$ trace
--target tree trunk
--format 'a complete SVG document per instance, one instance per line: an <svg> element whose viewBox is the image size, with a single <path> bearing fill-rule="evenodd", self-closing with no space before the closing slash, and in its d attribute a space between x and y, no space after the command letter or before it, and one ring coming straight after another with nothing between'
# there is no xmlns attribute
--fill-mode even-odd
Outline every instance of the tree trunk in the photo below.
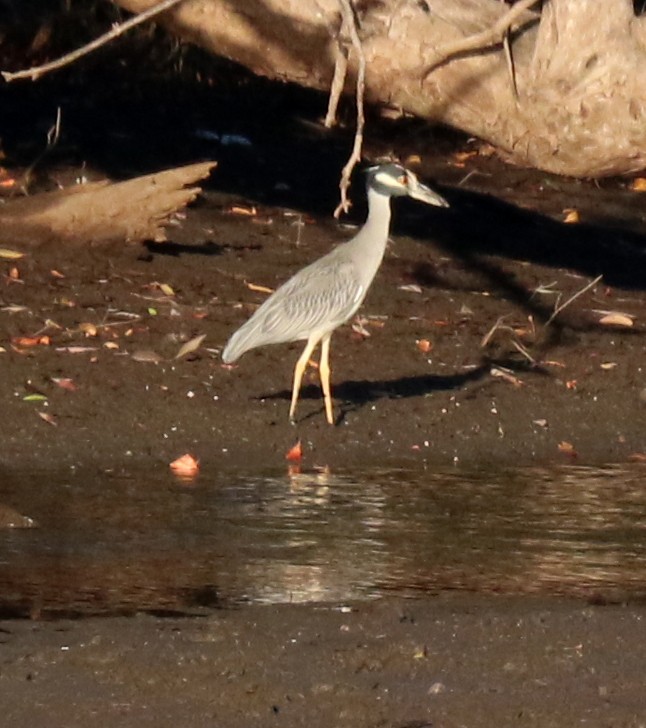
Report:
<svg viewBox="0 0 646 728"><path fill-rule="evenodd" d="M523 13L511 29L511 48L518 95L514 91L511 71L500 43L452 57L428 72L442 55L442 47L490 28L510 7L496 0L386 0L367 2L354 1L366 63L366 100L396 107L413 114L450 125L490 142L514 162L565 175L596 177L634 172L646 167L646 40L645 17L635 17L631 0L544 0L542 13ZM242 63L256 73L325 90L330 88L342 21L339 0L188 0L163 16L163 21L179 35L217 54ZM352 93L359 61L351 46L345 92ZM122 7L138 13L154 4L157 0L116 0Z"/></svg>

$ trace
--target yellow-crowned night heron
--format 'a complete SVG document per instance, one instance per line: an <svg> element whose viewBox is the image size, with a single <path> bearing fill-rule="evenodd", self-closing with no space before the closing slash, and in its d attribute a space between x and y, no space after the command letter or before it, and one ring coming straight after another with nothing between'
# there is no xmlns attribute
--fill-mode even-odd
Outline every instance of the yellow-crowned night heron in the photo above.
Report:
<svg viewBox="0 0 646 728"><path fill-rule="evenodd" d="M331 336L334 330L353 316L363 301L383 258L389 234L390 212L390 198L406 196L436 206L447 207L448 203L440 195L421 183L413 173L393 162L372 167L367 170L368 216L366 222L357 235L298 272L270 296L243 326L232 335L223 352L222 358L225 363L234 362L248 350L266 345L307 339L305 348L295 367L289 417L293 421L303 373L314 349L321 341L320 378L324 396L327 421L334 424L330 386L329 349Z"/></svg>

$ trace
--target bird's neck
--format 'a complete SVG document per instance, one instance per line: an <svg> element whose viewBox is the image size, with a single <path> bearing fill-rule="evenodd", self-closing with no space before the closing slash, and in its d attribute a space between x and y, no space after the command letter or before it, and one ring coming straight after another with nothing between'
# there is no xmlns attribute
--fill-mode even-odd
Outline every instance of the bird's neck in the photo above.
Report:
<svg viewBox="0 0 646 728"><path fill-rule="evenodd" d="M367 282L371 281L380 265L383 257L388 239L391 214L390 205L390 197L378 193L368 188L368 217L362 229L355 239L354 245L361 250L357 258L362 261L360 272L363 279Z"/></svg>
<svg viewBox="0 0 646 728"><path fill-rule="evenodd" d="M368 199L368 216L365 227L370 229L372 234L373 239L384 237L384 246L387 241L391 216L390 197L379 193L374 190L369 188L367 193Z"/></svg>

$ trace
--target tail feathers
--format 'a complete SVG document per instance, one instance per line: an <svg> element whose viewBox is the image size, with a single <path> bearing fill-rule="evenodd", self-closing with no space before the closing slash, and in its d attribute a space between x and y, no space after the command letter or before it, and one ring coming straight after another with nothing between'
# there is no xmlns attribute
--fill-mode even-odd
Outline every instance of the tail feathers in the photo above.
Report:
<svg viewBox="0 0 646 728"><path fill-rule="evenodd" d="M222 359L224 363L233 363L247 351L263 344L264 342L259 340L255 335L257 327L252 318L232 335L222 353Z"/></svg>

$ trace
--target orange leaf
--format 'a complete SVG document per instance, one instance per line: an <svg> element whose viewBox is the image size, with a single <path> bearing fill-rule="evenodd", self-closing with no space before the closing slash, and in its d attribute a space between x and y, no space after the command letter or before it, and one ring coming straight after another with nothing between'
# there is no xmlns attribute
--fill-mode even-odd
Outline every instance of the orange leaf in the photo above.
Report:
<svg viewBox="0 0 646 728"><path fill-rule="evenodd" d="M575 457L578 455L572 443L565 441L561 441L557 446L559 451L570 456Z"/></svg>
<svg viewBox="0 0 646 728"><path fill-rule="evenodd" d="M49 345L51 342L49 336L40 336L28 337L13 337L11 341L14 345L18 346L27 347L33 347L39 345Z"/></svg>
<svg viewBox="0 0 646 728"><path fill-rule="evenodd" d="M187 453L170 463L170 467L175 475L181 478L190 480L197 476L199 472L199 461L192 455Z"/></svg>
<svg viewBox="0 0 646 728"><path fill-rule="evenodd" d="M633 453L628 456L628 461L633 462L638 462L642 463L646 462L646 454L637 452Z"/></svg>
<svg viewBox="0 0 646 728"><path fill-rule="evenodd" d="M9 273L9 277L14 280L19 280L20 278L20 274L19 269L15 266L14 266L10 269Z"/></svg>
<svg viewBox="0 0 646 728"><path fill-rule="evenodd" d="M416 341L416 345L419 351L423 353L428 353L432 348L432 344L429 340L425 339L420 339Z"/></svg>
<svg viewBox="0 0 646 728"><path fill-rule="evenodd" d="M303 455L302 450L300 438L291 449L285 454L285 459L292 462L297 462L301 460Z"/></svg>
<svg viewBox="0 0 646 728"><path fill-rule="evenodd" d="M247 207L240 205L233 205L226 210L230 214L246 216L253 216L257 215L257 210L255 206Z"/></svg>
<svg viewBox="0 0 646 728"><path fill-rule="evenodd" d="M567 208L563 210L564 216L565 214L564 221L566 223L577 223L580 221L580 217L579 212L575 209L571 208Z"/></svg>
<svg viewBox="0 0 646 728"><path fill-rule="evenodd" d="M636 177L638 178L633 179L630 186L632 190L641 192L646 191L646 178L640 177Z"/></svg>
<svg viewBox="0 0 646 728"><path fill-rule="evenodd" d="M577 382L576 378L571 380L567 380L565 384L566 384L566 388L569 390L576 390L577 386Z"/></svg>

